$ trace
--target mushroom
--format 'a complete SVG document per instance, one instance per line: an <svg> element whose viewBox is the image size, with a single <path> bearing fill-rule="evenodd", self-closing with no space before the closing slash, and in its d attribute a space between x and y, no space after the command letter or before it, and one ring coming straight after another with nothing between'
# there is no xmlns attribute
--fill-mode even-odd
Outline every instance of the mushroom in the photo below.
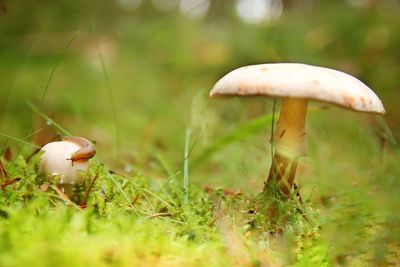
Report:
<svg viewBox="0 0 400 267"><path fill-rule="evenodd" d="M232 71L219 80L214 86L210 93L210 97L227 96L264 96L281 98L280 113L275 132L273 134L273 143L275 151L267 181L265 182L264 191L268 189L270 185L276 182L284 196L290 195L296 173L298 159L306 154L306 145L305 124L308 104L310 100L330 103L354 111L378 114L384 114L385 110L381 101L371 89L355 77L339 71L332 69L296 63L277 63L273 64L261 64L242 67Z"/></svg>
<svg viewBox="0 0 400 267"><path fill-rule="evenodd" d="M73 184L82 182L84 179L83 173L86 172L89 166L89 159L93 157L96 153L95 146L87 139L80 137L66 137L61 141L49 143L42 147L43 154L41 155L40 168L40 172L43 173L49 174L53 177L58 175L60 178L60 184L62 189L69 190ZM69 195L71 192L67 192Z"/></svg>

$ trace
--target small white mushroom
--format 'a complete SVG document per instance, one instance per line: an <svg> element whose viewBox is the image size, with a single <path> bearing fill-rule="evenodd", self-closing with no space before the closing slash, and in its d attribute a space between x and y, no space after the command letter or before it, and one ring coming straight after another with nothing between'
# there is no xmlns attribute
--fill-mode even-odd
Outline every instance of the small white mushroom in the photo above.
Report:
<svg viewBox="0 0 400 267"><path fill-rule="evenodd" d="M94 145L89 141L80 137L68 137L61 141L49 143L42 147L43 154L41 155L40 168L40 172L48 174L52 176L60 176L60 184L73 184L82 182L84 178L84 174L87 170L89 166L89 159L95 155L96 151Z"/></svg>
<svg viewBox="0 0 400 267"><path fill-rule="evenodd" d="M275 64L262 64L242 67L232 71L219 80L215 85L210 93L210 97L223 96L264 96L281 98L280 115L273 138L275 152L267 182L264 190L275 180L280 183L281 190L285 195L289 195L294 182L297 166L298 158L305 155L306 149L305 124L308 104L309 101L317 101L329 103L351 110L376 114L384 114L385 110L381 101L371 89L359 80L348 74L332 69L295 63L277 63Z"/></svg>

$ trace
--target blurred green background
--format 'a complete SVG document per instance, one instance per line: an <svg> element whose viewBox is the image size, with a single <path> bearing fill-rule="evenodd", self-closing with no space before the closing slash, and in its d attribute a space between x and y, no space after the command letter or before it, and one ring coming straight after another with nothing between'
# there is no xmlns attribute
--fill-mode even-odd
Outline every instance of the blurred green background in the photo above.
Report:
<svg viewBox="0 0 400 267"><path fill-rule="evenodd" d="M309 144L308 157L303 159L299 172L299 183L305 196L321 207L326 198L336 201L338 195L352 192L351 201L344 196L340 201L342 219L336 218L338 209L321 209L328 219L343 221L338 232L351 235L358 226L353 219L366 213L384 217L383 221L395 229L399 228L398 207L399 152L392 138L400 137L399 77L400 73L400 1L396 0L242 0L234 1L206 0L154 0L72 1L67 0L13 1L1 0L0 5L0 133L25 139L41 145L55 138L59 132L40 117L27 103L33 104L73 134L97 141L99 159L115 170L128 173L145 172L156 180L165 180L168 175L182 168L186 128L191 128L191 153L190 182L198 186L226 187L249 192L259 192L270 164L270 120L243 132L241 127L255 119L272 113L272 99L259 98L212 100L207 97L213 84L228 71L243 65L278 62L298 62L334 68L354 75L371 87L382 100L387 111L382 120L376 116L350 112L336 107L314 104L309 114L307 127ZM0 137L1 149L11 147L14 157L19 153L30 154L29 148L8 138ZM367 204L356 212L348 210L345 203L367 199ZM357 237L347 239L337 236L331 236L346 250ZM387 243L387 238L400 238L388 230L379 242Z"/></svg>
<svg viewBox="0 0 400 267"><path fill-rule="evenodd" d="M122 156L143 166L150 156L160 150L174 162L181 161L185 129L190 126L194 128L194 140L198 140L194 153L224 131L254 117L271 112L271 101L262 99L219 101L206 99L208 92L217 79L232 69L243 65L273 62L300 62L339 69L360 78L380 96L387 110L385 118L396 136L400 136L400 116L397 95L399 89L400 61L400 5L399 1L356 0L338 1L324 1L302 0L298 1L262 0L220 1L198 0L118 0L114 1L20 1L1 1L0 22L0 62L1 74L0 131L21 138L29 134L29 129L40 129L43 123L32 112L26 101L32 101L43 111L73 133L98 141L100 158L120 162ZM340 110L332 107L333 112L323 111L325 123L322 127L329 127ZM268 150L268 140L264 133L263 137L249 145ZM43 131L35 138L40 144L53 137L54 133ZM369 130L356 121L362 117L357 115L353 127ZM308 127L313 128L316 122L310 117ZM253 154L243 149L245 155ZM354 116L346 112L345 117Z"/></svg>
<svg viewBox="0 0 400 267"><path fill-rule="evenodd" d="M187 127L192 128L194 145L192 158L203 153L214 140L253 118L271 113L273 102L269 99L254 99L208 100L208 93L214 83L227 72L237 67L250 64L274 62L299 62L339 69L360 78L380 96L387 110L385 117L395 136L400 136L400 116L398 100L400 69L400 2L356 0L340 1L317 1L243 0L239 1L177 0L118 0L114 1L34 1L1 1L0 48L1 89L0 108L0 132L16 137L23 138L40 129L32 140L41 145L55 138L57 131L50 127L30 108L26 101L32 101L37 107L75 135L83 136L98 142L99 158L117 168L159 171L159 159L165 159L173 170L179 169L183 156L184 134ZM222 152L209 155L191 175L195 181L240 188L253 178L255 187L269 166L269 136L270 124L266 124L261 133L241 138L239 143L225 147ZM337 144L333 140L339 134L344 140L343 146L359 137L344 134L343 124L348 118L350 131L358 131L370 135L373 131L378 144L382 135L381 125L373 116L357 114L332 107L330 109L311 112L308 121L311 148L323 146L335 148ZM314 132L327 135L321 141Z"/></svg>

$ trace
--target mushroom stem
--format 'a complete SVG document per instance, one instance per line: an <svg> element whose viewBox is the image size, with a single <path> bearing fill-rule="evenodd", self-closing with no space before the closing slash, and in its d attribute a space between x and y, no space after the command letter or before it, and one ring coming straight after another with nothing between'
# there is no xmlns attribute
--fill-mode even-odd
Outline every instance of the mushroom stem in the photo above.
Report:
<svg viewBox="0 0 400 267"><path fill-rule="evenodd" d="M275 151L267 181L265 182L264 191L267 191L269 186L273 183L277 184L284 195L289 196L293 185L296 173L298 158L305 155L306 149L306 145L305 124L307 112L308 100L296 98L282 98L279 119L277 123L277 127L274 133L272 141L275 147Z"/></svg>

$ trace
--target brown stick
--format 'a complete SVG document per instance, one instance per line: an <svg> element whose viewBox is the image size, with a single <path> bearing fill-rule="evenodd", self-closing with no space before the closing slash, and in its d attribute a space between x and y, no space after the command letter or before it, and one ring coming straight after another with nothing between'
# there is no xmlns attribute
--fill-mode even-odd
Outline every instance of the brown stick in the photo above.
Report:
<svg viewBox="0 0 400 267"><path fill-rule="evenodd" d="M158 213L152 214L148 216L147 217L147 218L151 218L164 217L169 217L173 215L174 214L167 212L163 212L165 213Z"/></svg>
<svg viewBox="0 0 400 267"><path fill-rule="evenodd" d="M2 183L0 187L3 189L8 186L15 183L16 182L20 181L22 179L19 177L15 177L17 178L13 178L6 181Z"/></svg>
<svg viewBox="0 0 400 267"><path fill-rule="evenodd" d="M97 179L99 175L99 173L97 173L92 180L90 186L89 184L89 188L86 190L82 200L80 204L82 205L86 205L87 204L87 200L90 193L93 187L95 182Z"/></svg>
<svg viewBox="0 0 400 267"><path fill-rule="evenodd" d="M1 158L0 160L0 180L3 180L4 178L8 178L8 175L1 161Z"/></svg>
<svg viewBox="0 0 400 267"><path fill-rule="evenodd" d="M33 156L34 156L38 153L40 152L41 148L39 148L35 149L26 159L26 163L27 161L29 163Z"/></svg>
<svg viewBox="0 0 400 267"><path fill-rule="evenodd" d="M54 185L50 185L50 186L57 194L62 200L68 202L66 203L70 203L72 202L69 197L68 195L61 191L58 187Z"/></svg>

